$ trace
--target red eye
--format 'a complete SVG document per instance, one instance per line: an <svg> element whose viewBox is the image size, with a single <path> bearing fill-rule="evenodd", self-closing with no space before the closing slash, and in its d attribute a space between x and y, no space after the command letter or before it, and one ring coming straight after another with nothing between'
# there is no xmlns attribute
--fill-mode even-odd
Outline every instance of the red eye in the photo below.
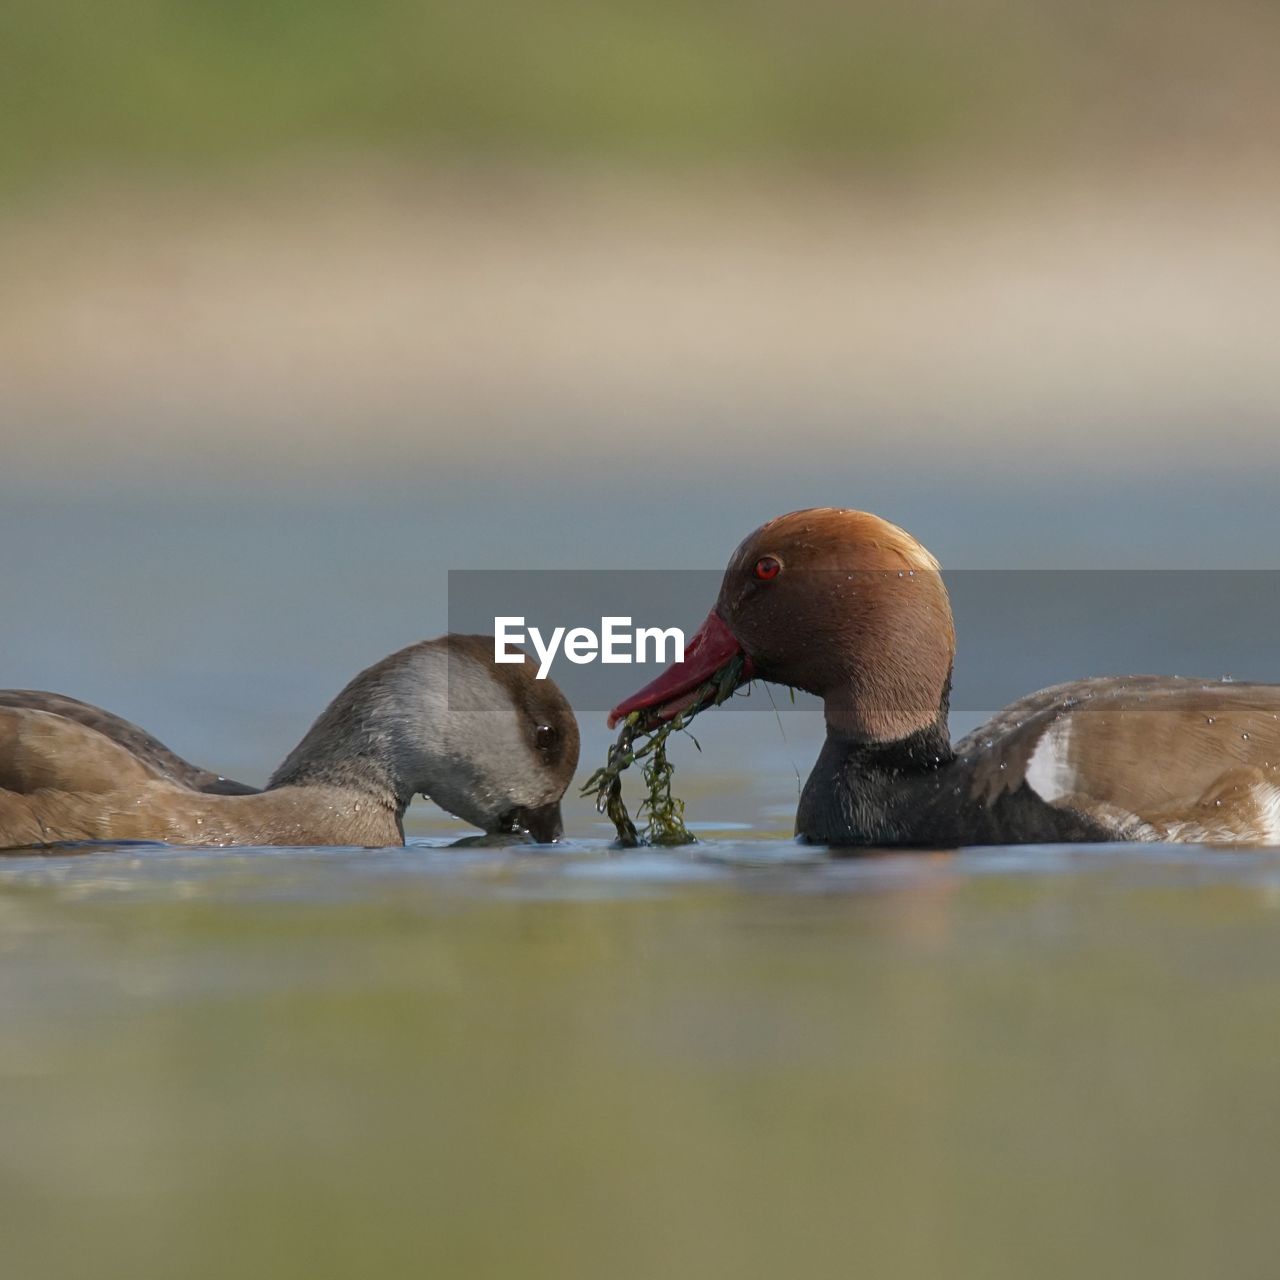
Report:
<svg viewBox="0 0 1280 1280"><path fill-rule="evenodd" d="M758 580L769 581L777 577L782 567L779 560L771 556L765 556L758 560L754 567L754 575Z"/></svg>

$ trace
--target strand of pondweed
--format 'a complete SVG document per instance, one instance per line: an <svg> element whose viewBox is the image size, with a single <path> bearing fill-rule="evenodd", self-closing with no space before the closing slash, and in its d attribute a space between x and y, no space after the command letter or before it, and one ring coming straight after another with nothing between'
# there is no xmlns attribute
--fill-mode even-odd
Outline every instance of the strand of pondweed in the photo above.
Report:
<svg viewBox="0 0 1280 1280"><path fill-rule="evenodd" d="M666 740L674 733L685 729L701 711L726 701L740 684L743 661L739 655L719 670L698 692L692 704L669 721L646 730L644 712L633 712L624 719L617 740L611 745L606 764L591 775L583 788L582 795L595 794L597 811L610 817L622 846L635 847L643 843L668 847L696 842L684 822L685 802L672 795L671 784L675 770L666 757ZM637 761L646 761L641 770L649 794L638 812L647 818L643 838L630 817L622 797L621 774Z"/></svg>
<svg viewBox="0 0 1280 1280"><path fill-rule="evenodd" d="M642 773L648 792L647 799L640 805L639 813L646 816L645 842L651 845L671 847L695 842L695 838L684 824L685 801L672 795L671 788L674 766L668 762L664 742L657 746L642 768Z"/></svg>

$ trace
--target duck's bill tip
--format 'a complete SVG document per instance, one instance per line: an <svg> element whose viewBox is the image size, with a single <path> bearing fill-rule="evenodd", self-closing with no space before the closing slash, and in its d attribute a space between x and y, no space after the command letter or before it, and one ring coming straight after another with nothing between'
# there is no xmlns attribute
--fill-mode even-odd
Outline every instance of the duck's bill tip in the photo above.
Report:
<svg viewBox="0 0 1280 1280"><path fill-rule="evenodd" d="M745 654L740 644L718 613L713 610L687 644L683 661L674 663L651 682L612 709L608 717L608 725L611 729L633 712L644 711L646 724L653 727L670 720L698 701L704 687L734 657ZM745 659L741 684L750 677L750 659Z"/></svg>
<svg viewBox="0 0 1280 1280"><path fill-rule="evenodd" d="M543 806L535 807L521 806L506 813L498 821L491 834L525 836L540 844L549 844L559 842L564 836L563 821L559 802L554 802Z"/></svg>

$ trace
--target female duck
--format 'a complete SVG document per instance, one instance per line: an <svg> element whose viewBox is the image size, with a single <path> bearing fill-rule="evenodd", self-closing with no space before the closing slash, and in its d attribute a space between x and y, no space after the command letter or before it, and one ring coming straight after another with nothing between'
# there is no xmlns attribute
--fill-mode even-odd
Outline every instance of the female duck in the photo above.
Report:
<svg viewBox="0 0 1280 1280"><path fill-rule="evenodd" d="M559 803L577 765L579 742L577 723L562 693L550 680L535 680L531 664L494 664L492 637L451 635L405 648L362 672L330 704L260 792L190 765L136 726L74 699L22 691L0 692L0 849L73 841L156 840L188 845L349 845L373 847L404 844L402 815L417 792L489 833L524 832L545 843L563 834Z"/></svg>
<svg viewBox="0 0 1280 1280"><path fill-rule="evenodd" d="M672 718L733 658L743 656L741 684L756 676L800 688L824 699L827 740L801 795L795 830L802 839L838 845L925 846L1062 841L1159 840L1231 844L1280 844L1280 686L1150 676L1091 679L1053 687L1020 699L953 747L947 730L954 636L949 600L935 559L905 531L865 512L815 508L779 517L750 534L729 561L715 608L686 648L686 657L615 709L609 722L643 709L653 724Z"/></svg>

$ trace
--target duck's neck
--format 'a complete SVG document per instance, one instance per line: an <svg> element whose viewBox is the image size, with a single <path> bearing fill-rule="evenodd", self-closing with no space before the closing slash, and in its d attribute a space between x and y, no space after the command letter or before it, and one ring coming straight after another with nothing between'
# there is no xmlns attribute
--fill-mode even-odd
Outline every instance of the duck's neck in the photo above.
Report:
<svg viewBox="0 0 1280 1280"><path fill-rule="evenodd" d="M870 778L900 778L905 775L930 773L955 759L946 725L944 721L916 731L903 738L885 742L847 738L829 729L823 751L839 757L846 767Z"/></svg>
<svg viewBox="0 0 1280 1280"><path fill-rule="evenodd" d="M297 786L334 788L364 797L378 806L392 810L401 817L412 798L412 791L406 792L395 776L385 746L374 733L362 734L354 740L337 741L313 729L273 774L267 786L268 791Z"/></svg>
<svg viewBox="0 0 1280 1280"><path fill-rule="evenodd" d="M834 723L828 713L826 741L803 790L797 817L796 834L815 841L861 844L901 842L910 809L936 790L939 773L955 759L948 728L950 682L948 678L934 718L893 738L872 738Z"/></svg>
<svg viewBox="0 0 1280 1280"><path fill-rule="evenodd" d="M267 790L293 786L331 786L366 798L402 816L416 792L428 787L422 748L423 734L413 732L409 705L397 683L404 665L401 655L394 655L357 676L319 716L311 728L272 776Z"/></svg>
<svg viewBox="0 0 1280 1280"><path fill-rule="evenodd" d="M919 697L916 707L897 704L868 709L852 696L858 691L842 685L825 693L823 698L828 744L844 753L846 758L870 772L899 773L934 769L953 758L949 729L949 714L952 677L948 667L939 693L935 684L936 706ZM893 726L889 731L874 733L867 731L868 722Z"/></svg>

